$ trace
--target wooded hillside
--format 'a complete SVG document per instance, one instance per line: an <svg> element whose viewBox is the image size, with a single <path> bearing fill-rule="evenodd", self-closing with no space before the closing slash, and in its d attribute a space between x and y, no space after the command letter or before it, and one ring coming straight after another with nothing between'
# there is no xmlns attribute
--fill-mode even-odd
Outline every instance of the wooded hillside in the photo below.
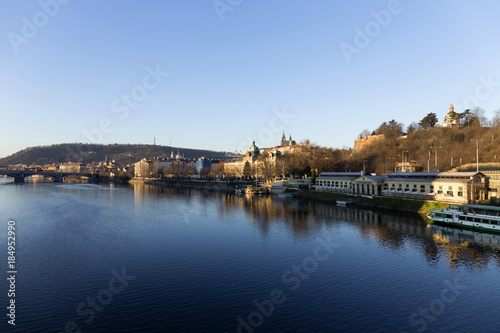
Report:
<svg viewBox="0 0 500 333"><path fill-rule="evenodd" d="M126 165L134 163L143 158L162 157L170 157L173 148L176 155L178 148L166 146L150 145L124 144L97 145L93 144L89 145L85 144L71 143L73 144L60 144L48 146L30 147L22 150L0 160L0 165L26 164L29 165L40 165L56 163L73 162L90 163L104 161L107 156L108 161L114 160L121 165ZM224 153L215 151L179 148L179 151L187 158L198 158L202 156L215 159L224 159Z"/></svg>

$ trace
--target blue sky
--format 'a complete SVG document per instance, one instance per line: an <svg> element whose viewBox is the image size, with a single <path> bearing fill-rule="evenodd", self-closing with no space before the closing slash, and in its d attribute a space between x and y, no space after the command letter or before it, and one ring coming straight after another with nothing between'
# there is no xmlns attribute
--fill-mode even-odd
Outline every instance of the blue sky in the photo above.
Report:
<svg viewBox="0 0 500 333"><path fill-rule="evenodd" d="M296 140L307 139L323 146L340 148L353 145L353 141L363 129L374 130L381 122L395 119L407 125L434 111L441 121L453 102L461 112L468 102L482 107L490 117L500 106L500 36L498 32L499 3L491 1L369 1L276 1L220 0L218 13L213 0L171 1L90 0L82 1L68 0L16 1L2 1L0 16L0 111L2 122L0 134L0 156L5 156L25 147L67 142L152 143L155 136L157 144L196 148L231 151L246 149L254 137L258 146L264 147L278 144L282 129ZM149 72L157 70L168 74L155 81ZM134 96L129 106L120 98L127 95ZM346 45L357 50L346 57ZM276 113L293 115L277 117ZM379 22L372 13L379 13ZM357 31L367 34L363 39ZM36 31L28 29L32 23Z"/></svg>

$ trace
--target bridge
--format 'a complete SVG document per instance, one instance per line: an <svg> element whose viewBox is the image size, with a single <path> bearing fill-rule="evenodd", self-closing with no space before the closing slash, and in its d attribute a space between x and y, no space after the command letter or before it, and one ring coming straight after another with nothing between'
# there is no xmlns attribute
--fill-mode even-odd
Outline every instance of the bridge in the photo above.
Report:
<svg viewBox="0 0 500 333"><path fill-rule="evenodd" d="M58 172L52 171L41 171L19 170L0 170L0 176L2 175L10 177L13 177L15 182L19 183L23 183L26 177L34 175L41 175L54 178L54 182L62 182L64 177L75 175L87 177L91 180L95 180L98 176L97 174L85 173Z"/></svg>

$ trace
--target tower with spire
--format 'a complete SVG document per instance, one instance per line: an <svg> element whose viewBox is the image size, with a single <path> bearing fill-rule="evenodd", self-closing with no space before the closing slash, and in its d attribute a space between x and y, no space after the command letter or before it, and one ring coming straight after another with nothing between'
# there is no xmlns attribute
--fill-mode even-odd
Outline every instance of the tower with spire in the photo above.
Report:
<svg viewBox="0 0 500 333"><path fill-rule="evenodd" d="M283 130L283 134L282 134L280 146L286 146L286 137L284 132Z"/></svg>
<svg viewBox="0 0 500 333"><path fill-rule="evenodd" d="M283 147L288 146L292 146L296 144L297 143L293 140L290 134L288 141L286 138L284 130L281 139L280 146Z"/></svg>

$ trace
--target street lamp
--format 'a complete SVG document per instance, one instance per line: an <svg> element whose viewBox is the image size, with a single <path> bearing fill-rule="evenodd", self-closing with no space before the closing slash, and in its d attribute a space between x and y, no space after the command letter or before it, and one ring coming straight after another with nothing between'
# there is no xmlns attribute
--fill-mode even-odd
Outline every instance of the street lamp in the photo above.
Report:
<svg viewBox="0 0 500 333"><path fill-rule="evenodd" d="M410 151L407 150L403 150L402 153L402 172L406 172L407 168L406 167L406 155L403 153L408 152Z"/></svg>
<svg viewBox="0 0 500 333"><path fill-rule="evenodd" d="M438 172L438 162L437 149L441 149L443 147L439 146L441 147L430 147L430 149L435 149L435 171Z"/></svg>
<svg viewBox="0 0 500 333"><path fill-rule="evenodd" d="M476 157L477 173L479 170L479 166L478 151L478 145L479 141L484 141L481 139L482 140L477 140L471 139L471 143L472 141L476 141Z"/></svg>
<svg viewBox="0 0 500 333"><path fill-rule="evenodd" d="M431 150L429 150L428 166L428 172L432 172L430 171L431 169Z"/></svg>

